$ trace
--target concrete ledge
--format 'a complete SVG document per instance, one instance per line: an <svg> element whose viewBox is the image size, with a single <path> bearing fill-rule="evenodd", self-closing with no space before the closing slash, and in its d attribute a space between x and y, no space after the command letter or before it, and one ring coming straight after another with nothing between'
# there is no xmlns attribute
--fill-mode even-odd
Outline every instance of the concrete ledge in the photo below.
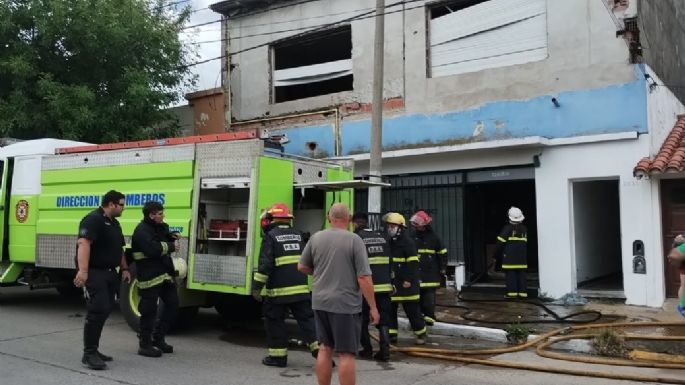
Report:
<svg viewBox="0 0 685 385"><path fill-rule="evenodd" d="M432 326L428 326L428 334L446 336L457 337L490 341L506 344L506 332L502 329L465 325L437 322ZM554 350L558 350L581 353L592 353L592 348L590 340L578 339L565 341L553 345ZM398 323L400 328L408 332L412 331L409 323L406 318L399 318ZM538 335L531 335L527 338L530 341L538 337Z"/></svg>

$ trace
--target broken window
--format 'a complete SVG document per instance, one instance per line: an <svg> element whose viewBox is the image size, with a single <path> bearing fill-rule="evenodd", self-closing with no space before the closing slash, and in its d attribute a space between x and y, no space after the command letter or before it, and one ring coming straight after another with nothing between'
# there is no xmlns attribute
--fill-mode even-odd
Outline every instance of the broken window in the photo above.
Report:
<svg viewBox="0 0 685 385"><path fill-rule="evenodd" d="M352 55L352 46L351 25L338 28L283 41L272 46L273 64L273 102L277 103L345 91L353 90Z"/></svg>
<svg viewBox="0 0 685 385"><path fill-rule="evenodd" d="M462 0L442 3L428 7L430 52L428 56L429 77L437 77L478 71L486 69L521 64L545 59L547 55L547 33L546 0Z"/></svg>

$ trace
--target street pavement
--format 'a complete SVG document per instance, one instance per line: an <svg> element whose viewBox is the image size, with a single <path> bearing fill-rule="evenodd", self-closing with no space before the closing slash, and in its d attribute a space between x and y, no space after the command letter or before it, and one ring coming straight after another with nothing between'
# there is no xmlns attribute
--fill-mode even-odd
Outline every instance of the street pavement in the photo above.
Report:
<svg viewBox="0 0 685 385"><path fill-rule="evenodd" d="M174 345L176 352L158 359L136 356L137 339L118 312L113 313L106 326L101 342L101 351L115 357L108 370L96 372L85 369L80 363L82 344L82 326L85 313L81 300L66 300L53 290L29 291L25 288L0 288L0 384L61 385L79 384L110 385L216 385L316 384L312 357L304 350L290 350L288 367L284 369L265 367L260 362L265 352L262 325L254 324L228 328L213 309L203 309L191 329L168 338L168 342ZM433 361L395 354L391 363L384 364L368 361L358 361L358 384L396 385L465 384L547 385L606 384L638 384L630 382L596 379ZM531 352L522 352L492 358L519 362L591 369L586 365L541 360ZM635 373L682 377L682 372L645 369L629 369ZM433 337L432 342L457 346L474 342ZM332 384L339 383L335 377Z"/></svg>

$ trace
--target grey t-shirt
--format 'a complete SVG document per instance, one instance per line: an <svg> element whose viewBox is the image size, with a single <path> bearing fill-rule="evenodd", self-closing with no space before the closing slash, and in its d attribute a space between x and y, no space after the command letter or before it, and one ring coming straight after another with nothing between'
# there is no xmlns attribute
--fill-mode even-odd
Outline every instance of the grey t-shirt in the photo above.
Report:
<svg viewBox="0 0 685 385"><path fill-rule="evenodd" d="M349 231L338 229L328 229L316 233L311 237L302 254L300 263L313 269L312 309L334 313L347 314L360 313L362 308L362 297L357 278L361 276L371 275L366 248L361 238L357 235Z"/></svg>

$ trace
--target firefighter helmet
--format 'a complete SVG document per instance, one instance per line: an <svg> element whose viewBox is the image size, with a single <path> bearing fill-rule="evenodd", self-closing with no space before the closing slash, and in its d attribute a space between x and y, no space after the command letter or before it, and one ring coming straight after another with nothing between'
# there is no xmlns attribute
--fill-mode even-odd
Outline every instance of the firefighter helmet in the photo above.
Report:
<svg viewBox="0 0 685 385"><path fill-rule="evenodd" d="M419 210L410 218L410 222L415 226L426 226L430 224L432 220L432 219L425 211L421 210Z"/></svg>
<svg viewBox="0 0 685 385"><path fill-rule="evenodd" d="M511 222L516 223L522 223L525 218L522 212L519 208L515 207L511 207L508 212L508 217Z"/></svg>
<svg viewBox="0 0 685 385"><path fill-rule="evenodd" d="M292 219L293 217L290 213L289 209L287 205L283 203L277 203L273 205L272 205L268 211L267 210L268 215L272 218L287 218Z"/></svg>
<svg viewBox="0 0 685 385"><path fill-rule="evenodd" d="M392 212L390 212L383 217L383 221L390 224L394 224L402 226L402 227L406 227L405 217L398 213Z"/></svg>
<svg viewBox="0 0 685 385"><path fill-rule="evenodd" d="M185 260L179 257L173 257L172 260L174 268L177 274L178 278L182 279L186 278L188 269L187 265Z"/></svg>

